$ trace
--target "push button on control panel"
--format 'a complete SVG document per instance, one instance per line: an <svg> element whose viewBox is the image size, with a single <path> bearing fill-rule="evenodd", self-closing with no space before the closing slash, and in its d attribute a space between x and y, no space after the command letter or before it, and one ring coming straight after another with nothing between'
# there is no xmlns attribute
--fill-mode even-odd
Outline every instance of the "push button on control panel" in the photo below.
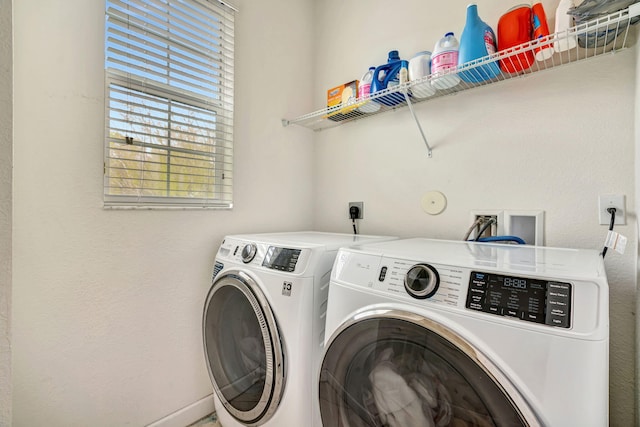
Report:
<svg viewBox="0 0 640 427"><path fill-rule="evenodd" d="M467 307L476 310L483 310L483 301L485 297L487 286L486 278L487 278L486 274L482 273L474 272L471 275L469 287L469 292L467 300Z"/></svg>
<svg viewBox="0 0 640 427"><path fill-rule="evenodd" d="M524 320L527 320L533 322L539 323L543 323L545 319L543 315L539 313L525 312L524 313Z"/></svg>
<svg viewBox="0 0 640 427"><path fill-rule="evenodd" d="M547 299L547 312L545 320L546 324L565 328L569 327L570 301L570 284L564 283L550 282L548 286Z"/></svg>
<svg viewBox="0 0 640 427"><path fill-rule="evenodd" d="M500 307L496 306L489 306L487 312L494 314L501 315L502 315L502 310Z"/></svg>
<svg viewBox="0 0 640 427"><path fill-rule="evenodd" d="M381 269L378 280L381 282L383 282L386 276L387 270L388 270L386 266L383 266Z"/></svg>
<svg viewBox="0 0 640 427"><path fill-rule="evenodd" d="M519 313L521 313L517 310L509 309L507 309L504 311L504 315L512 317L520 317Z"/></svg>
<svg viewBox="0 0 640 427"><path fill-rule="evenodd" d="M485 294L485 290L476 288L471 288L470 291L470 298L471 302L477 304L481 304L484 298Z"/></svg>

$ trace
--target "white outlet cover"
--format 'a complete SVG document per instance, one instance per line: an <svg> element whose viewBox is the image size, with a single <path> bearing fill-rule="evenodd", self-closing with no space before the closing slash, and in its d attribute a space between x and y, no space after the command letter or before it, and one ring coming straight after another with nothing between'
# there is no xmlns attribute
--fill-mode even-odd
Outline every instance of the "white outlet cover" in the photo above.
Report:
<svg viewBox="0 0 640 427"><path fill-rule="evenodd" d="M607 209L614 206L616 209L615 225L626 225L625 195L615 195L611 194L609 195L600 195L598 200L599 218L599 223L602 225L610 225L611 216Z"/></svg>

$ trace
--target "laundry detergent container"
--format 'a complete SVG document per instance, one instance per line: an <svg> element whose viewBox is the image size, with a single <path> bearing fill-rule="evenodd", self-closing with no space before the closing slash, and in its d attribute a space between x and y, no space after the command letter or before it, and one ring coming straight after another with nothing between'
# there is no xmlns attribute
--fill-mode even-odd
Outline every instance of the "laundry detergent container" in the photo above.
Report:
<svg viewBox="0 0 640 427"><path fill-rule="evenodd" d="M408 69L408 61L400 59L398 51L394 50L389 52L388 57L388 62L375 68L371 85L371 96L377 92L386 89L391 88L400 84L400 72L402 68ZM392 107L405 101L405 96L401 93L392 93L375 99L374 101L384 105Z"/></svg>
<svg viewBox="0 0 640 427"><path fill-rule="evenodd" d="M534 52L529 48L523 49L518 46L531 41L533 32L532 17L532 11L530 5L522 4L511 9L500 18L497 29L498 47L499 51L503 52L507 55L500 62L500 67L504 72L511 73L516 73L530 68L535 61Z"/></svg>
<svg viewBox="0 0 640 427"><path fill-rule="evenodd" d="M490 26L479 18L476 4L470 4L467 8L467 12L466 23L461 36L458 59L458 65L462 66L467 63L471 62L495 53L497 49L496 46L496 38L494 33ZM476 83L491 79L500 75L500 70L496 62L486 62L466 68L458 74L464 81L470 83Z"/></svg>

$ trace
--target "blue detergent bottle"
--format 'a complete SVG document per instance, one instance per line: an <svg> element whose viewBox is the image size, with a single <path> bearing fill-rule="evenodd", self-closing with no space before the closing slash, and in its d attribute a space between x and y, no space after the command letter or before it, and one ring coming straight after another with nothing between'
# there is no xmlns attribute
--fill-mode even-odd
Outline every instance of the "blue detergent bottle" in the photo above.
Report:
<svg viewBox="0 0 640 427"><path fill-rule="evenodd" d="M458 66L471 61L478 59L496 52L496 38L492 28L478 17L477 5L472 3L467 8L466 22L460 40L458 59ZM459 73L459 75L465 82L476 83L494 78L501 73L497 63L495 61L482 64Z"/></svg>
<svg viewBox="0 0 640 427"><path fill-rule="evenodd" d="M376 67L373 74L373 79L371 85L371 95L378 91L396 86L400 84L400 80L399 73L402 68L408 68L408 61L401 60L397 49L389 52L388 57L388 61L386 64ZM405 101L404 95L400 93L392 93L375 99L375 101L383 105L392 106L399 104Z"/></svg>

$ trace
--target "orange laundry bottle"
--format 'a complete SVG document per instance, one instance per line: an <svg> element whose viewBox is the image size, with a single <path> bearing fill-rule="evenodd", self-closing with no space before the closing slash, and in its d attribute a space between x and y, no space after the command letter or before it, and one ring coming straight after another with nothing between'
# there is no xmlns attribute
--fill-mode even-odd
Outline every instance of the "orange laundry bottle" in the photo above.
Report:
<svg viewBox="0 0 640 427"><path fill-rule="evenodd" d="M532 6L534 39L540 39L549 36L549 31L545 12L542 3L537 3ZM553 46L550 44L545 44L535 48L535 56L537 61L543 61L551 58L554 52Z"/></svg>
<svg viewBox="0 0 640 427"><path fill-rule="evenodd" d="M500 66L503 71L510 73L515 73L530 68L535 60L533 51L531 49L523 50L518 48L519 45L531 41L533 32L531 8L527 5L520 5L511 9L500 18L497 29L498 50L503 52L507 55L504 59L500 60Z"/></svg>

